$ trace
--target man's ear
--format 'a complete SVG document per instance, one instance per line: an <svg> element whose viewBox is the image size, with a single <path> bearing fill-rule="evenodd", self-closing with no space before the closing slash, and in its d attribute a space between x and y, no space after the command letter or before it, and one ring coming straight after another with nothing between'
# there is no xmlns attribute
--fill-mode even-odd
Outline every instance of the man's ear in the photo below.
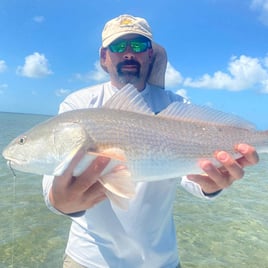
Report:
<svg viewBox="0 0 268 268"><path fill-rule="evenodd" d="M100 50L100 59L105 61L106 59L106 52L107 48L105 48L101 47Z"/></svg>
<svg viewBox="0 0 268 268"><path fill-rule="evenodd" d="M153 49L152 48L148 51L149 55L149 59L151 60L152 63L153 57Z"/></svg>
<svg viewBox="0 0 268 268"><path fill-rule="evenodd" d="M106 62L107 48L105 48L101 47L100 50L99 55L100 53L100 64L101 66L104 70L105 71L107 72Z"/></svg>

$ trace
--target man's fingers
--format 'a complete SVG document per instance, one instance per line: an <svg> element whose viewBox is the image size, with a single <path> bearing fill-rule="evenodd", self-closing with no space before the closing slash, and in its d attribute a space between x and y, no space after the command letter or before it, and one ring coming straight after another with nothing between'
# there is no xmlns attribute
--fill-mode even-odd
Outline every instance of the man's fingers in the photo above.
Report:
<svg viewBox="0 0 268 268"><path fill-rule="evenodd" d="M258 163L259 159L258 155L254 147L246 144L238 144L235 148L242 156L241 158L236 160L230 155L224 151L219 151L215 152L215 157L221 164L221 168L216 168L209 160L204 160L200 162L200 166L206 174L191 174L187 176L190 180L194 181L199 184L204 192L209 193L215 192L221 189L229 187L235 180L241 179L244 175L244 167Z"/></svg>
<svg viewBox="0 0 268 268"><path fill-rule="evenodd" d="M259 162L259 157L254 147L250 146L246 144L240 144L235 147L235 148L239 153L243 155L243 157L237 160L238 163L243 167L244 167L256 164Z"/></svg>
<svg viewBox="0 0 268 268"><path fill-rule="evenodd" d="M83 157L86 151L82 150L79 150L64 173L60 176L55 176L53 181L53 185L50 192L50 201L52 205L60 211L67 213L71 213L84 210L91 207L97 203L105 198L105 190L97 181L100 175L110 160L109 158L99 157L93 160L91 164L80 176L76 177L73 176L73 171L76 166Z"/></svg>
<svg viewBox="0 0 268 268"><path fill-rule="evenodd" d="M225 170L216 168L210 161L203 161L200 165L200 166L207 175L209 179L213 185L217 185L217 188L222 189L228 187L232 182L230 174Z"/></svg>
<svg viewBox="0 0 268 268"><path fill-rule="evenodd" d="M110 160L109 158L101 157L96 157L98 158L94 159L90 166L79 176L76 177L73 183L73 189L80 192L81 191L85 191L89 188L94 184L96 183L102 172L109 162Z"/></svg>
<svg viewBox="0 0 268 268"><path fill-rule="evenodd" d="M203 191L203 192L208 193L212 193L217 191L221 189L213 180L211 180L209 176L205 174L190 174L186 176L188 177L187 178L192 181L200 185Z"/></svg>
<svg viewBox="0 0 268 268"><path fill-rule="evenodd" d="M67 168L66 169L63 173L63 174L59 176L55 176L54 183L59 181L62 188L63 187L67 187L72 184L73 180L73 171L77 165L81 160L85 154L85 149L82 148L78 150L78 151L71 161Z"/></svg>
<svg viewBox="0 0 268 268"><path fill-rule="evenodd" d="M97 182L89 188L88 189L85 193L84 191L83 199L84 197L83 204L85 207L85 209L87 209L106 199L106 193L105 195L106 190L101 183Z"/></svg>
<svg viewBox="0 0 268 268"><path fill-rule="evenodd" d="M235 180L241 179L244 175L244 171L240 164L227 153L223 151L221 151L216 154L216 158L223 166L224 167L219 169L223 175L225 174L227 179L228 178L230 179L230 183L229 185Z"/></svg>

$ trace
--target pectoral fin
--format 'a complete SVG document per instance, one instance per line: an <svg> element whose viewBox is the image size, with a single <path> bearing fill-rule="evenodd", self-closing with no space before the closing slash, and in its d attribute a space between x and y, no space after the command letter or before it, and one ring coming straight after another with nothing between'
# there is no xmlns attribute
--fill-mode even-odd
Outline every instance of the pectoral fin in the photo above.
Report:
<svg viewBox="0 0 268 268"><path fill-rule="evenodd" d="M99 178L100 183L107 189L107 196L111 201L113 203L119 207L125 210L128 206L128 200L134 197L135 195L135 185L131 179L131 175L129 171L126 166L121 165L117 165L119 166L114 167L111 171L103 175Z"/></svg>
<svg viewBox="0 0 268 268"><path fill-rule="evenodd" d="M57 176L58 176L62 175L69 165L74 156L76 155L80 148L75 148L77 149L73 149L65 158L55 169L52 175Z"/></svg>
<svg viewBox="0 0 268 268"><path fill-rule="evenodd" d="M111 160L110 162L104 170L102 174L99 178L99 182L105 187L107 191L106 194L110 201L114 204L122 209L127 210L128 206L129 199L133 198L135 195L135 185L131 178L131 174L125 164L127 160L126 156L123 150L119 148L112 147L107 149L100 149L97 151L88 151L87 154L91 156L98 157L100 156L110 158Z"/></svg>
<svg viewBox="0 0 268 268"><path fill-rule="evenodd" d="M118 207L123 210L128 210L129 206L129 199L118 196L115 194L107 190L106 193L105 193L108 199L111 200L112 204L116 205Z"/></svg>
<svg viewBox="0 0 268 268"><path fill-rule="evenodd" d="M119 148L111 147L113 148L110 148L98 151L99 152L88 151L87 153L94 156L98 157L99 156L110 158L110 159L115 160L122 162L126 162L127 160L125 154L123 150Z"/></svg>

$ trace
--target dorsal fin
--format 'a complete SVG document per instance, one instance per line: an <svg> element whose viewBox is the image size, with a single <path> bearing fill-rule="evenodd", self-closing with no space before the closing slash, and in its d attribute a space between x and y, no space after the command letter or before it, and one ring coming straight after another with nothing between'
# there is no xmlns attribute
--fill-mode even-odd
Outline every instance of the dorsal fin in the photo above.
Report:
<svg viewBox="0 0 268 268"><path fill-rule="evenodd" d="M168 118L176 120L183 120L193 122L202 122L211 123L219 125L226 125L230 126L243 128L248 129L255 129L255 126L251 123L240 117L235 115L216 110L207 106L200 106L193 104L178 102L173 102L165 109L156 116Z"/></svg>
<svg viewBox="0 0 268 268"><path fill-rule="evenodd" d="M176 120L182 120L192 122L197 122L210 123L218 125L222 125L243 128L253 130L251 129L256 129L253 124L238 116L231 114L226 113L206 106L200 106L198 105L180 102L173 102L164 110L157 114L158 117L162 117L171 119ZM142 94L131 84L127 84L109 99L104 106L105 108L129 111L135 112L154 115L150 108L144 99Z"/></svg>
<svg viewBox="0 0 268 268"><path fill-rule="evenodd" d="M153 113L148 105L145 101L142 94L131 84L128 84L122 88L107 101L104 106L106 108L120 110L131 111L139 113L152 114L154 114Z"/></svg>

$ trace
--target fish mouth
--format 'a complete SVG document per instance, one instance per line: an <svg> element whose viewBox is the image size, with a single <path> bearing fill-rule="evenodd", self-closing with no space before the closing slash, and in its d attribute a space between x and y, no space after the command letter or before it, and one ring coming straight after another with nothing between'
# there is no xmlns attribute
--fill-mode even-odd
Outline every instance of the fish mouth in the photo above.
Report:
<svg viewBox="0 0 268 268"><path fill-rule="evenodd" d="M28 162L24 160L17 160L10 158L7 157L6 159L7 161L6 163L9 169L10 169L13 176L15 179L16 175L15 170L23 171L24 169L24 165Z"/></svg>
<svg viewBox="0 0 268 268"><path fill-rule="evenodd" d="M13 166L17 167L15 166L20 166L25 164L26 162L26 160L20 159L15 159L6 155L3 154L3 157L6 159L7 163L7 164L9 167Z"/></svg>
<svg viewBox="0 0 268 268"><path fill-rule="evenodd" d="M12 161L8 160L7 161L7 165L11 171L12 174L15 179L16 175L14 168L12 166Z"/></svg>
<svg viewBox="0 0 268 268"><path fill-rule="evenodd" d="M11 164L18 165L22 164L26 162L26 160L22 159L18 159L18 157L15 158L11 157L9 152L10 152L9 150L5 150L2 152L2 156L3 156L5 160Z"/></svg>

